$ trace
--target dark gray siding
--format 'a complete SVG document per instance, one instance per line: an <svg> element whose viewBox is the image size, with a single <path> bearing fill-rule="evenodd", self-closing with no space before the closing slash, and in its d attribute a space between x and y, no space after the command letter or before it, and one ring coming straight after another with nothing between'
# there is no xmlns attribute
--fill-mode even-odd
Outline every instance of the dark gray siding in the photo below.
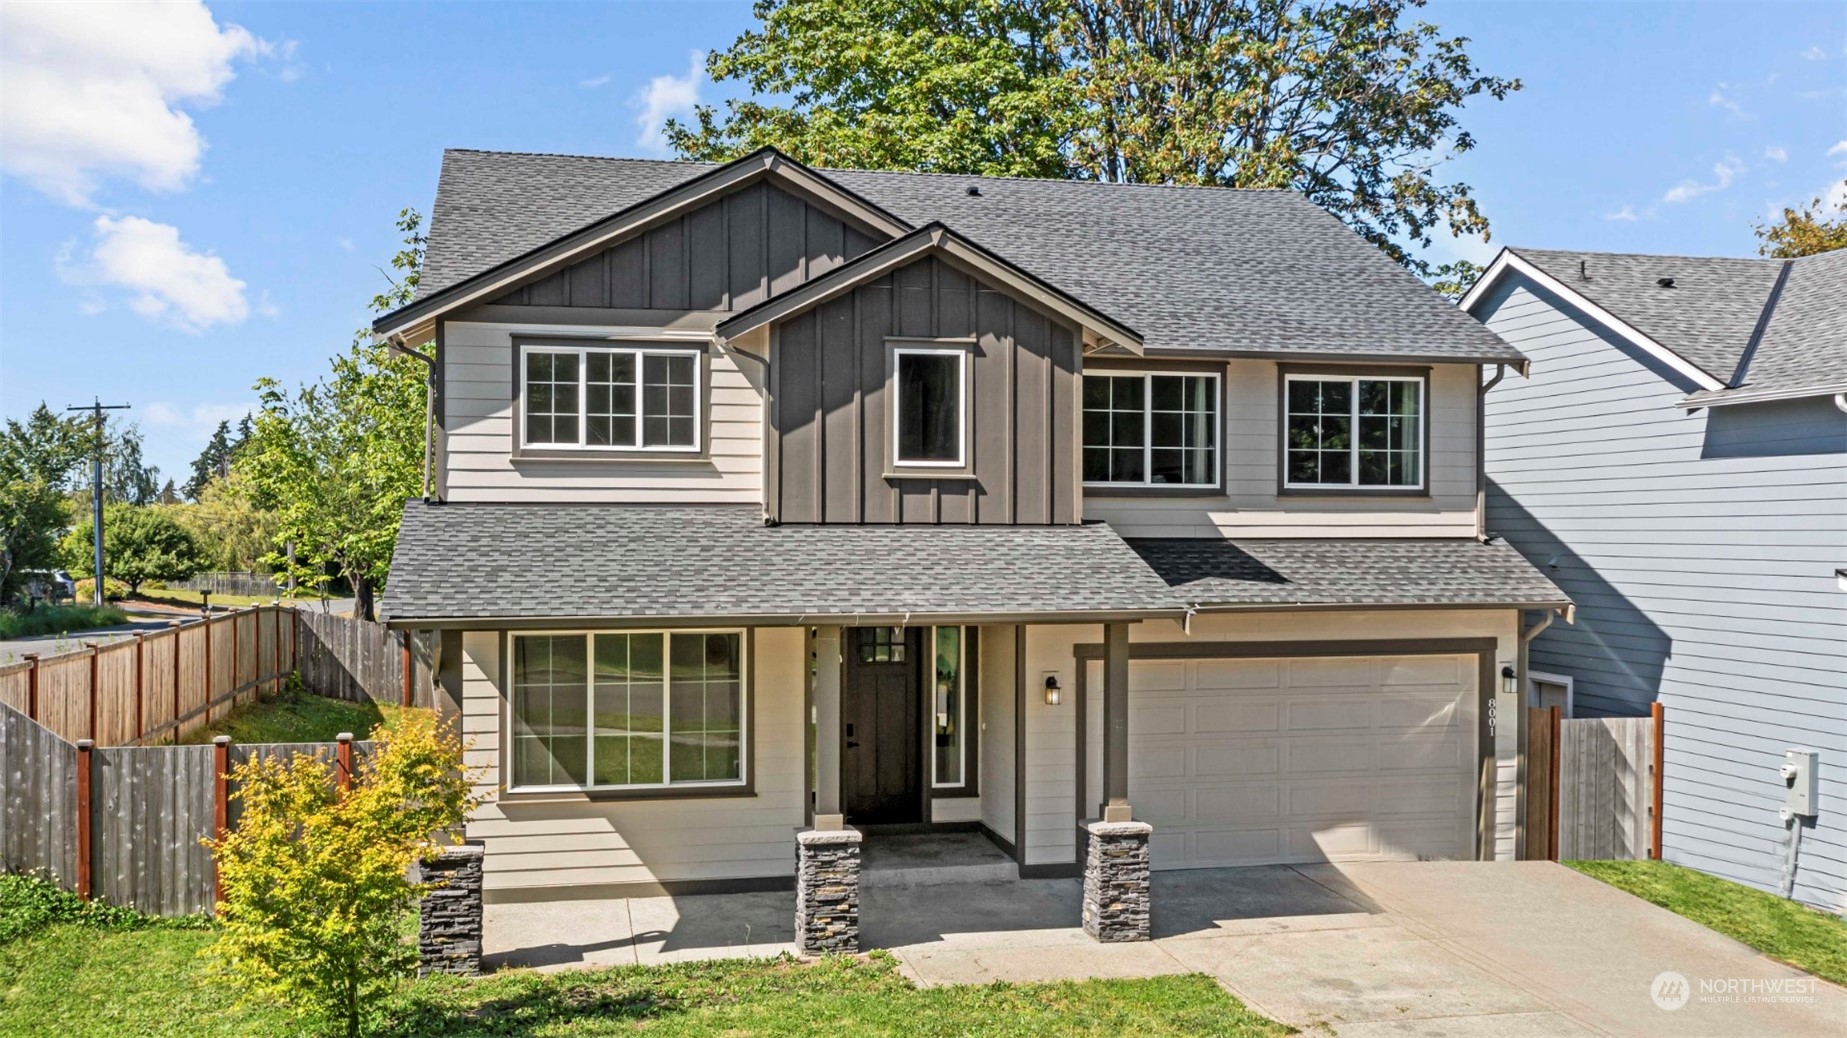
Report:
<svg viewBox="0 0 1847 1038"><path fill-rule="evenodd" d="M1055 524L1078 523L1076 412L1080 333L936 258L926 258L783 322L775 328L771 446L768 462L768 507L773 518L785 522ZM887 337L973 337L971 412L972 479L887 478L886 341Z"/></svg>
<svg viewBox="0 0 1847 1038"><path fill-rule="evenodd" d="M1764 889L1778 888L1787 835L1777 815L1784 793L1777 772L1785 748L1807 746L1821 751L1821 816L1803 835L1796 894L1807 902L1840 911L1847 905L1847 599L1833 572L1847 563L1847 417L1823 400L1686 412L1675 406L1688 390L1633 347L1602 331L1567 302L1518 283L1485 302L1477 316L1534 360L1531 380L1509 377L1487 401L1488 526L1546 569L1580 607L1576 626L1554 625L1533 644L1531 668L1572 676L1580 715L1638 715L1657 699L1667 708L1664 839L1668 859Z"/></svg>
<svg viewBox="0 0 1847 1038"><path fill-rule="evenodd" d="M870 249L877 241L872 233L779 188L758 182L494 300L498 304L668 310L737 310L763 301Z"/></svg>

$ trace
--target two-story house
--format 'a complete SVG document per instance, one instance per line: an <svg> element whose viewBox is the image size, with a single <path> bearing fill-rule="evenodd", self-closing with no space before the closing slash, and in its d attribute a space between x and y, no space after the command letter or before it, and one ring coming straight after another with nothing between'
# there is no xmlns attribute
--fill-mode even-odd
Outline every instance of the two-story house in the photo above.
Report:
<svg viewBox="0 0 1847 1038"><path fill-rule="evenodd" d="M1661 854L1670 860L1841 913L1847 906L1847 542L1847 250L1794 259L1659 256L1518 248L1504 250L1462 303L1465 309L1536 361L1534 377L1506 382L1487 397L1488 524L1563 587L1580 608L1575 625L1554 625L1530 645L1532 700L1584 716L1638 715L1660 702L1665 710ZM1808 816L1783 816L1795 777L1781 771L1791 750L1814 752L1816 800Z"/></svg>
<svg viewBox="0 0 1847 1038"><path fill-rule="evenodd" d="M490 900L788 887L801 825L978 828L1029 877L1076 874L1084 818L1145 820L1155 868L1388 858L1510 858L1516 851L1517 745L1512 717L1528 612L1566 608L1564 594L1508 546L1481 542L1480 418L1485 374L1525 364L1522 355L1294 193L809 169L769 150L723 165L451 150L444 159L418 299L376 323L378 333L412 349L434 342L435 480L431 498L408 505L382 608L395 627L440 630L442 687L455 699L486 800L468 830L485 845Z"/></svg>

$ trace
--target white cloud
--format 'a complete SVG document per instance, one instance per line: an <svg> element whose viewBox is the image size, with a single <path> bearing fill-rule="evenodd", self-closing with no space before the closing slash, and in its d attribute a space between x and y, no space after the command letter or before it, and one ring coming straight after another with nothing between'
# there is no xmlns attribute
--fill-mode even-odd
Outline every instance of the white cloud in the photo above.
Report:
<svg viewBox="0 0 1847 1038"><path fill-rule="evenodd" d="M586 78L578 82L578 87L584 89L595 89L606 85L612 81L612 75L608 74L603 74L597 76Z"/></svg>
<svg viewBox="0 0 1847 1038"><path fill-rule="evenodd" d="M1802 57L1808 60L1815 61L1827 60L1828 54L1821 46L1812 46L1802 53Z"/></svg>
<svg viewBox="0 0 1847 1038"><path fill-rule="evenodd" d="M1614 212L1604 214L1603 219L1607 221L1620 222L1636 222L1640 219L1632 205L1625 205L1620 209Z"/></svg>
<svg viewBox="0 0 1847 1038"><path fill-rule="evenodd" d="M1747 112L1734 100L1721 92L1723 84L1720 88L1715 88L1709 95L1708 102L1710 106L1720 108L1735 118L1742 119L1748 118Z"/></svg>
<svg viewBox="0 0 1847 1038"><path fill-rule="evenodd" d="M1787 161L1788 155L1786 148L1779 146L1767 146L1764 150L1764 156L1767 160L1782 163Z"/></svg>
<svg viewBox="0 0 1847 1038"><path fill-rule="evenodd" d="M659 152L665 152L664 127L669 117L690 115L699 100L701 87L705 80L704 66L706 54L695 50L690 55L689 69L685 76L664 75L655 77L631 99L630 104L636 111L637 145Z"/></svg>
<svg viewBox="0 0 1847 1038"><path fill-rule="evenodd" d="M1830 157L1835 156L1847 156L1847 140L1842 140L1829 148L1825 154Z"/></svg>
<svg viewBox="0 0 1847 1038"><path fill-rule="evenodd" d="M183 412L179 406L165 401L155 401L137 408L138 419L144 425L152 427L174 428L208 434L222 421L228 421L235 425L244 417L259 409L253 402L199 404Z"/></svg>
<svg viewBox="0 0 1847 1038"><path fill-rule="evenodd" d="M224 261L213 253L196 251L180 239L178 228L132 216L117 219L102 215L95 220L96 241L83 263L72 262L70 246L60 258L59 271L68 283L93 286L115 286L128 292L127 306L141 316L195 332L213 324L242 322L251 311L245 296L246 283L231 276Z"/></svg>
<svg viewBox="0 0 1847 1038"><path fill-rule="evenodd" d="M1825 211L1830 213L1847 211L1847 179L1835 179L1830 184L1823 196Z"/></svg>
<svg viewBox="0 0 1847 1038"><path fill-rule="evenodd" d="M1713 172L1715 179L1708 183L1687 179L1667 191L1663 197L1663 201L1670 204L1683 203L1703 195L1724 190L1732 185L1738 175L1746 170L1745 165L1734 155L1728 155L1725 159L1714 165Z"/></svg>
<svg viewBox="0 0 1847 1038"><path fill-rule="evenodd" d="M238 26L219 26L202 3L53 3L12 1L0 4L0 135L7 143L0 155L0 169L71 205L86 205L104 177L123 176L151 190L179 190L197 171L204 142L190 116L179 106L199 107L217 102L237 60L270 53L273 47Z"/></svg>

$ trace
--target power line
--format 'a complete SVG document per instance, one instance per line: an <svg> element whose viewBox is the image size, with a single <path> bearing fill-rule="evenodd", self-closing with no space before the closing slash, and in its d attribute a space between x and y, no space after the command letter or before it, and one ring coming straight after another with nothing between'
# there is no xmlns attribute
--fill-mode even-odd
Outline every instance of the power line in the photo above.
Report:
<svg viewBox="0 0 1847 1038"><path fill-rule="evenodd" d="M104 606L103 493L103 453L105 437L105 422L103 411L129 409L132 405L102 405L99 398L93 398L93 404L67 407L66 412L89 411L94 415L96 440L94 444L93 469L93 604L99 607Z"/></svg>

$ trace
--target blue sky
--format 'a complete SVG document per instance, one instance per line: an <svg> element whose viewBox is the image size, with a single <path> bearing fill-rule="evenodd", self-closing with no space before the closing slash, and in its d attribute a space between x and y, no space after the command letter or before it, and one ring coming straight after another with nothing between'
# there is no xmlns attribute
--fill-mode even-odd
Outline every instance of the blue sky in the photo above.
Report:
<svg viewBox="0 0 1847 1038"><path fill-rule="evenodd" d="M150 8L0 4L0 412L16 417L38 403L131 402L155 464L179 478L218 420L248 410L260 375L292 383L316 377L361 324L396 240L391 220L407 204L428 211L444 146L623 155L662 154L651 118L725 95L697 74L695 54L725 45L750 24L749 4L220 4ZM1484 71L1523 78L1527 88L1503 103L1475 103L1462 120L1479 145L1448 168L1474 188L1494 227L1494 243L1445 243L1436 254L1487 258L1499 244L1720 255L1752 253L1751 223L1784 204L1816 196L1847 175L1847 4L1432 3L1421 16L1463 36Z"/></svg>

